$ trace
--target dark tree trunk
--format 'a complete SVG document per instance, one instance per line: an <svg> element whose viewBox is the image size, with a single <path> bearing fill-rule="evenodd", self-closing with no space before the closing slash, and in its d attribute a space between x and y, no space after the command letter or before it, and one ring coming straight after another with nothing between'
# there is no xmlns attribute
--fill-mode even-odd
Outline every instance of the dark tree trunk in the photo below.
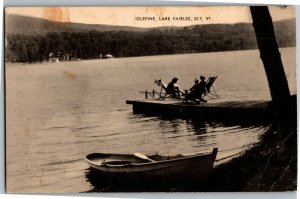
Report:
<svg viewBox="0 0 300 199"><path fill-rule="evenodd" d="M272 99L274 107L278 117L279 125L281 132L283 133L290 128L293 122L293 110L292 110L290 93L282 62L280 55L272 21L269 11L267 6L250 6L250 9L253 21L253 26L255 31L258 47L260 51L260 56L262 60L264 66L268 81Z"/></svg>

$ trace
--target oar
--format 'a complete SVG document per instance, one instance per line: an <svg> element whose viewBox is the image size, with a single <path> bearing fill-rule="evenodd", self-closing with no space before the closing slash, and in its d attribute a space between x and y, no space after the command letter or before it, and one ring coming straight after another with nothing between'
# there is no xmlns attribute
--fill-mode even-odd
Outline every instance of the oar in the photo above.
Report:
<svg viewBox="0 0 300 199"><path fill-rule="evenodd" d="M134 153L134 157L135 156L142 159L147 160L151 162L155 162L155 161L144 155L140 153Z"/></svg>

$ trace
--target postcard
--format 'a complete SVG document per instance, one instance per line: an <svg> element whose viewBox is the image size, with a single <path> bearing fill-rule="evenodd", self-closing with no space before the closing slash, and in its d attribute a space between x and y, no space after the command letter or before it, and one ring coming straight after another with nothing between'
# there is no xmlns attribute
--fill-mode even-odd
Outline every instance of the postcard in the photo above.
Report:
<svg viewBox="0 0 300 199"><path fill-rule="evenodd" d="M297 158L296 51L296 12L293 6L144 6L136 7L119 7L6 7L5 12L5 115L6 192L11 193L71 193L94 192L244 192L297 191Z"/></svg>

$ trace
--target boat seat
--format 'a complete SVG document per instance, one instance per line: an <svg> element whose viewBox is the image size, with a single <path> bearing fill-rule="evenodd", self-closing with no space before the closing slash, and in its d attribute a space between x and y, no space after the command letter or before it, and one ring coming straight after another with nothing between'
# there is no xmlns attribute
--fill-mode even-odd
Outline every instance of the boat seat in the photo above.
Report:
<svg viewBox="0 0 300 199"><path fill-rule="evenodd" d="M105 162L102 164L109 165L122 165L134 163L130 161L107 161L109 162Z"/></svg>

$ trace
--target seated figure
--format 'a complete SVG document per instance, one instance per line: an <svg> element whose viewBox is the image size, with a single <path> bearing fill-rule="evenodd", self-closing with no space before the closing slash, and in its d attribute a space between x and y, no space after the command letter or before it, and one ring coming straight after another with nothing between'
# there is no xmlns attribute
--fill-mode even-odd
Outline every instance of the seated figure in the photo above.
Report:
<svg viewBox="0 0 300 199"><path fill-rule="evenodd" d="M177 84L178 78L174 77L170 83L168 85L166 89L166 93L172 96L172 98L180 99L182 94L183 96L184 94L185 93L181 90Z"/></svg>
<svg viewBox="0 0 300 199"><path fill-rule="evenodd" d="M202 102L207 102L207 101L203 99L203 94L205 94L207 92L206 87L205 77L204 76L200 76L200 81L201 79L200 83L196 78L195 83L191 89L190 88L190 92L187 97L187 100L191 100L197 102L195 101L200 100Z"/></svg>

